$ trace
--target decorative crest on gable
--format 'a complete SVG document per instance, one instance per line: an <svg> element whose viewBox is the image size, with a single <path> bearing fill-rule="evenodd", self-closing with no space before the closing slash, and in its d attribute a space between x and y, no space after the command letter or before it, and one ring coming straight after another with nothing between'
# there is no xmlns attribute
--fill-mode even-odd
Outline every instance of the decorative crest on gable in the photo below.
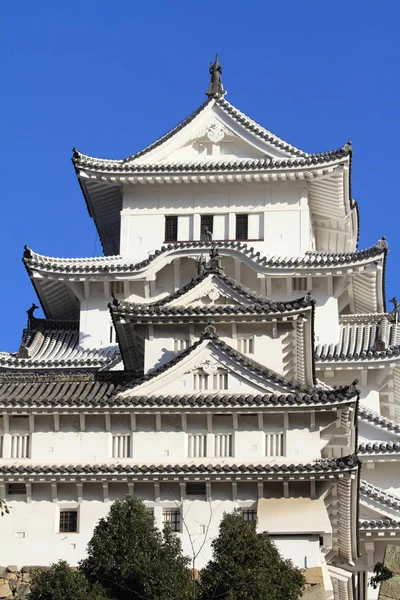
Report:
<svg viewBox="0 0 400 600"><path fill-rule="evenodd" d="M214 143L218 143L222 141L226 137L234 138L238 137L232 130L227 127L217 119L212 119L207 123L202 126L191 138L191 140L206 138L210 141Z"/></svg>

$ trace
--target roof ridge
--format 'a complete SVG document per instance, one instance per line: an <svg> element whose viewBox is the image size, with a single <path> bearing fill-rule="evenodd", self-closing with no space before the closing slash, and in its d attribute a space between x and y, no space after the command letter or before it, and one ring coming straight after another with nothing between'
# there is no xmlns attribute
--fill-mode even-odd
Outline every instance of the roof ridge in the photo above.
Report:
<svg viewBox="0 0 400 600"><path fill-rule="evenodd" d="M400 424L388 418L383 416L376 412L360 404L358 413L361 418L364 418L374 422L376 424L380 424L386 428L398 432L400 435Z"/></svg>

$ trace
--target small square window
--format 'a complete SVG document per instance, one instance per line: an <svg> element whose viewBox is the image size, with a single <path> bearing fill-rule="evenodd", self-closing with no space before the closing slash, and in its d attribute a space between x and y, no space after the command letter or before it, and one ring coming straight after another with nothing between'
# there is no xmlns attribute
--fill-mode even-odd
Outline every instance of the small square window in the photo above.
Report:
<svg viewBox="0 0 400 600"><path fill-rule="evenodd" d="M208 231L213 234L213 215L201 215L201 221L200 228L201 234L201 238L202 240L205 234L207 230Z"/></svg>
<svg viewBox="0 0 400 600"><path fill-rule="evenodd" d="M73 532L77 532L78 531L77 527L78 523L78 510L60 510L60 514L59 533Z"/></svg>
<svg viewBox="0 0 400 600"><path fill-rule="evenodd" d="M253 509L243 509L242 512L243 516L243 520L247 522L254 521L257 519L257 510Z"/></svg>
<svg viewBox="0 0 400 600"><path fill-rule="evenodd" d="M174 532L181 532L181 515L180 510L174 509L164 509L163 514L163 524L169 524Z"/></svg>

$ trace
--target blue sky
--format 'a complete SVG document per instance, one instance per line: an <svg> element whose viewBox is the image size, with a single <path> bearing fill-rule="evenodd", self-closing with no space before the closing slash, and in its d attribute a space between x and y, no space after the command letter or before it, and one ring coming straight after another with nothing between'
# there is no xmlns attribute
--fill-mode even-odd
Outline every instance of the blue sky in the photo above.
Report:
<svg viewBox="0 0 400 600"><path fill-rule="evenodd" d="M353 196L359 203L361 214L361 248L372 245L385 233L390 247L387 277L387 298L400 294L398 263L400 259L398 170L400 66L399 32L400 2L389 0L379 3L366 0L326 2L289 0L273 1L205 0L201 2L178 0L68 2L3 2L0 8L2 57L2 185L0 253L2 258L0 350L17 350L29 306L37 298L21 261L24 243L39 253L55 256L92 256L100 253L100 246L71 164L72 147L98 157L123 158L145 146L181 120L201 104L208 84L208 64L218 50L224 68L223 79L230 101L273 132L306 151L315 152L339 148L351 138L355 152L353 166Z"/></svg>

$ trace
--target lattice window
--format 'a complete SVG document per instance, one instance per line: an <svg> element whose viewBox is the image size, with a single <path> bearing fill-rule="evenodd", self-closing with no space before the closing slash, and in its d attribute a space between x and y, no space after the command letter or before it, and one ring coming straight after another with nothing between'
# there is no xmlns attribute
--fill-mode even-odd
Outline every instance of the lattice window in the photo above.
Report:
<svg viewBox="0 0 400 600"><path fill-rule="evenodd" d="M305 277L297 277L293 279L293 291L296 292L306 292L307 290L307 278Z"/></svg>
<svg viewBox="0 0 400 600"><path fill-rule="evenodd" d="M176 352L180 352L188 348L190 343L189 339L175 339L174 342L174 351Z"/></svg>
<svg viewBox="0 0 400 600"><path fill-rule="evenodd" d="M178 217L176 216L166 216L165 219L165 232L164 241L169 242L177 241L178 229Z"/></svg>
<svg viewBox="0 0 400 600"><path fill-rule="evenodd" d="M254 338L252 337L239 337L237 340L237 350L243 354L253 354L254 352Z"/></svg>
<svg viewBox="0 0 400 600"><path fill-rule="evenodd" d="M206 442L207 438L205 434L188 434L188 457L193 458L202 457L206 457Z"/></svg>
<svg viewBox="0 0 400 600"><path fill-rule="evenodd" d="M60 510L60 516L59 531L60 533L71 532L78 532L78 510Z"/></svg>
<svg viewBox="0 0 400 600"><path fill-rule="evenodd" d="M248 214L237 214L236 217L236 240L248 240Z"/></svg>
<svg viewBox="0 0 400 600"><path fill-rule="evenodd" d="M163 509L163 522L164 524L168 523L171 527L174 532L181 532L181 515L180 510L174 509Z"/></svg>
<svg viewBox="0 0 400 600"><path fill-rule="evenodd" d="M200 226L201 236L202 238L206 230L211 231L209 232L213 233L213 215L201 215L201 222Z"/></svg>
<svg viewBox="0 0 400 600"><path fill-rule="evenodd" d="M242 510L243 520L247 522L254 521L257 519L257 510L255 509L244 509Z"/></svg>
<svg viewBox="0 0 400 600"><path fill-rule="evenodd" d="M199 496L205 496L206 494L206 485L205 483L197 482L191 482L186 484L186 495Z"/></svg>
<svg viewBox="0 0 400 600"><path fill-rule="evenodd" d="M233 457L233 438L232 434L215 434L214 441L214 457Z"/></svg>
<svg viewBox="0 0 400 600"><path fill-rule="evenodd" d="M30 434L15 434L11 436L11 458L19 458L17 459L25 458L29 458L30 452Z"/></svg>
<svg viewBox="0 0 400 600"><path fill-rule="evenodd" d="M130 455L131 438L130 434L116 434L112 436L112 458L129 458L131 454Z"/></svg>
<svg viewBox="0 0 400 600"><path fill-rule="evenodd" d="M284 456L284 436L283 432L272 432L266 434L266 451L265 455L270 457L277 456Z"/></svg>

